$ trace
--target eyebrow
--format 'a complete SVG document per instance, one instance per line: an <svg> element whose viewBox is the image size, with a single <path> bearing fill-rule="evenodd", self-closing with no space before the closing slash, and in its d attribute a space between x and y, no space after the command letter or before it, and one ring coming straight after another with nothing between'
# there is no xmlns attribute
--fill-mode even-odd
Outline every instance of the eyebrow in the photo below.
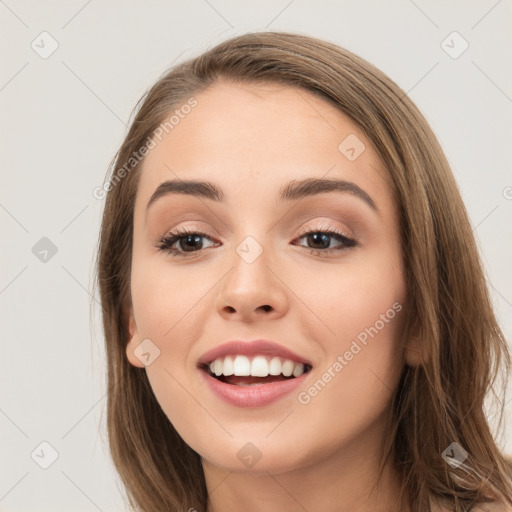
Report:
<svg viewBox="0 0 512 512"><path fill-rule="evenodd" d="M280 189L279 198L282 201L298 200L307 197L330 192L342 192L352 194L367 203L374 211L378 212L378 209L374 201L364 190L354 183L348 181L335 179L313 178L307 178L302 180L293 180L285 186ZM209 199L218 202L222 202L225 196L221 189L214 184L209 182L190 180L169 180L160 184L153 193L146 206L146 214L153 202L162 197L171 194L182 194L196 197Z"/></svg>

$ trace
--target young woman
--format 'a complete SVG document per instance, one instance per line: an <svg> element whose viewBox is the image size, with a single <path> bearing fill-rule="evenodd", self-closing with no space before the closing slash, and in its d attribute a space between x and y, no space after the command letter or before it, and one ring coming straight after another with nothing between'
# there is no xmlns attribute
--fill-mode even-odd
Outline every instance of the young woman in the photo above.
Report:
<svg viewBox="0 0 512 512"><path fill-rule="evenodd" d="M444 154L420 111L394 82L366 61L331 43L296 34L264 32L235 37L170 70L144 96L127 136L111 166L98 253L98 271L108 363L108 432L112 456L134 509L145 511L425 511L512 510L512 465L496 445L484 411L484 398L491 393L500 370L510 370L510 355L492 309L467 214Z"/></svg>

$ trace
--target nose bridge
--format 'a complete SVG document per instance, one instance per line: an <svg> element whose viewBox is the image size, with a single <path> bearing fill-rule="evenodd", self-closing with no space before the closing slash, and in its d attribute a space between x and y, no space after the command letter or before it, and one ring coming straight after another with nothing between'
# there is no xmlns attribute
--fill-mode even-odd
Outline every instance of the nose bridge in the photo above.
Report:
<svg viewBox="0 0 512 512"><path fill-rule="evenodd" d="M232 269L229 275L229 286L232 291L238 292L248 296L259 297L263 300L264 292L264 287L272 286L271 280L268 275L271 272L269 268L269 257L271 250L262 238L258 236L259 242L254 235L248 235L234 248L234 252L230 261Z"/></svg>
<svg viewBox="0 0 512 512"><path fill-rule="evenodd" d="M230 269L222 283L217 301L217 308L221 314L237 314L246 317L260 314L264 312L272 313L274 316L283 314L287 305L286 295L281 282L276 276L270 259L273 252L268 246L264 247L264 240L258 241L255 236L247 235L235 248L229 263Z"/></svg>

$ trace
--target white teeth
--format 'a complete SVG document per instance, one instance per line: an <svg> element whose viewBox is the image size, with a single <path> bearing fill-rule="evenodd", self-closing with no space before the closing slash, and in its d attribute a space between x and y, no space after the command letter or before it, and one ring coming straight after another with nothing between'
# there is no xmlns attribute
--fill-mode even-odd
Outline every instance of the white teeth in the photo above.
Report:
<svg viewBox="0 0 512 512"><path fill-rule="evenodd" d="M293 371L293 375L294 377L298 377L304 373L304 365L301 363L297 364L296 364Z"/></svg>
<svg viewBox="0 0 512 512"><path fill-rule="evenodd" d="M232 357L228 356L224 359L223 368L223 375L228 376L233 375L234 373L234 362Z"/></svg>
<svg viewBox="0 0 512 512"><path fill-rule="evenodd" d="M252 360L251 367L251 376L264 377L268 376L269 372L269 366L265 357L261 356L257 356Z"/></svg>
<svg viewBox="0 0 512 512"><path fill-rule="evenodd" d="M216 359L214 363L214 372L216 376L219 376L223 374L223 363L222 359Z"/></svg>
<svg viewBox="0 0 512 512"><path fill-rule="evenodd" d="M293 361L289 360L285 360L283 364L282 365L282 374L286 377L287 377L291 376L294 370L294 365Z"/></svg>
<svg viewBox="0 0 512 512"><path fill-rule="evenodd" d="M210 372L218 376L229 376L233 375L238 376L243 376L266 377L269 375L276 376L281 374L287 377L300 377L305 371L305 367L303 363L296 363L291 360L273 356L270 360L266 357L262 355L258 355L251 358L243 355L237 355L235 356L227 356L224 358L219 358L213 361L209 364Z"/></svg>
<svg viewBox="0 0 512 512"><path fill-rule="evenodd" d="M251 363L248 357L239 355L234 358L234 376L251 376Z"/></svg>
<svg viewBox="0 0 512 512"><path fill-rule="evenodd" d="M274 376L282 374L281 373L281 359L278 357L273 357L270 362L269 365L269 374Z"/></svg>

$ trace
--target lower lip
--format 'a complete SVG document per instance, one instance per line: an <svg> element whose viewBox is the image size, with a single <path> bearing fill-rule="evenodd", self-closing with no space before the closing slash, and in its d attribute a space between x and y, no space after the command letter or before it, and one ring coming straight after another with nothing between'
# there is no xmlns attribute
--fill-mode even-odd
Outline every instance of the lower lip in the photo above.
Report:
<svg viewBox="0 0 512 512"><path fill-rule="evenodd" d="M261 407L273 403L294 390L301 385L306 377L310 372L305 373L298 377L287 380L249 386L239 386L224 383L211 376L205 371L200 369L203 378L215 395L231 405L239 407Z"/></svg>

